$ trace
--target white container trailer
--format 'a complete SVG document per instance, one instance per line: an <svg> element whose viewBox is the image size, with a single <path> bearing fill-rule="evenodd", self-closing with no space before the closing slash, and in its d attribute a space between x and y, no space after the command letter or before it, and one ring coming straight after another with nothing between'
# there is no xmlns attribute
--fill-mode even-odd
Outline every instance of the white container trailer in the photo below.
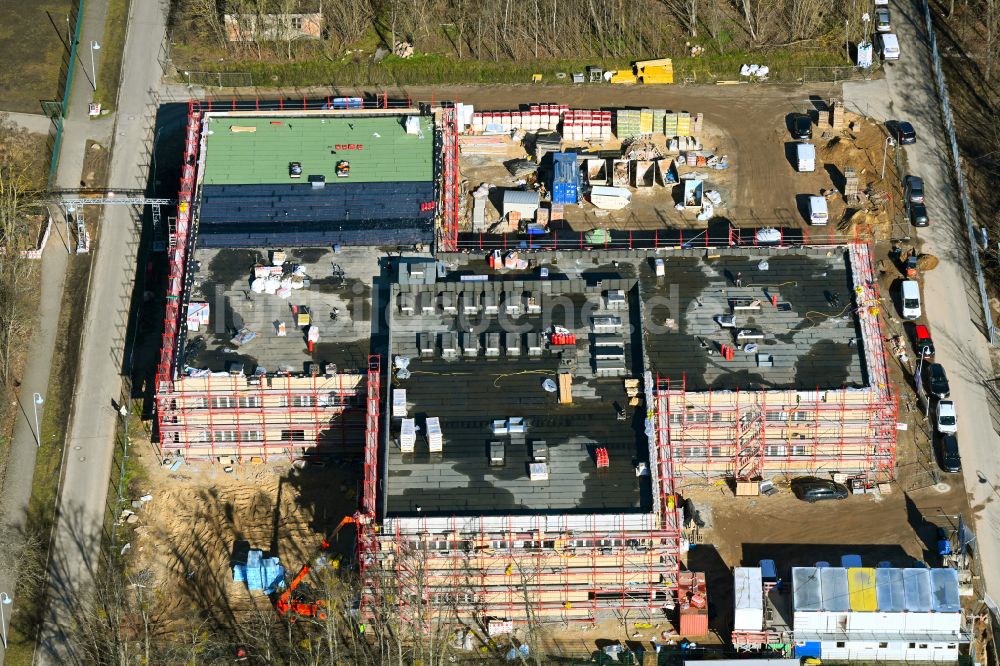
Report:
<svg viewBox="0 0 1000 666"><path fill-rule="evenodd" d="M734 625L734 631L761 631L763 627L763 590L762 573L760 567L736 567L734 571L734 602L735 606Z"/></svg>

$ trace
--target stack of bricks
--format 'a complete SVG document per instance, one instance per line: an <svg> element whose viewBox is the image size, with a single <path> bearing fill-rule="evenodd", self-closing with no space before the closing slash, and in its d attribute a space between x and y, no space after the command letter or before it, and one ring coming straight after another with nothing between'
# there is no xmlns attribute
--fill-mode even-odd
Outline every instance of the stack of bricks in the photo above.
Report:
<svg viewBox="0 0 1000 666"><path fill-rule="evenodd" d="M703 130L703 113L699 112L700 113L695 114L691 122L691 134L695 136L701 135Z"/></svg>
<svg viewBox="0 0 1000 666"><path fill-rule="evenodd" d="M835 101L831 101L829 105L830 107L830 123L833 128L838 130L843 129L844 123L844 111L842 103L839 103Z"/></svg>
<svg viewBox="0 0 1000 666"><path fill-rule="evenodd" d="M596 140L605 141L611 138L611 111L567 110L563 116L563 137L568 140Z"/></svg>

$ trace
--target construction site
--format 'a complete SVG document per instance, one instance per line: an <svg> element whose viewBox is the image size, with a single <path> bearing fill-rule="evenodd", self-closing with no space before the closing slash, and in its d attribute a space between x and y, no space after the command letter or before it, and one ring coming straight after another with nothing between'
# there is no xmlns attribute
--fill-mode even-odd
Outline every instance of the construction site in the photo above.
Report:
<svg viewBox="0 0 1000 666"><path fill-rule="evenodd" d="M843 165L853 184L827 171L802 175L786 163L788 210L794 210L804 189L831 201L831 224L817 228L804 215L770 216L765 226L742 220L740 154L729 129L709 114L643 109L574 110L566 105L526 104L517 112L475 110L467 104L338 98L303 102L302 108L189 105L179 209L168 230L169 273L163 334L156 375L155 430L160 483L183 482L177 501L204 475L252 505L285 506L290 485L265 479L334 479L341 489L335 507L313 500L279 510L297 521L280 540L249 545L280 558L288 579L275 580L272 594L300 583L293 574L325 537L349 523L338 544L362 580L357 603L362 618L389 599L419 623L478 623L493 637L531 625L573 629L630 619L674 636L703 636L704 570L696 561L688 498L713 506L722 523L745 502L767 501L794 476L813 475L844 483L855 493L829 520L848 526L860 502L890 494L901 449L899 393L884 343L885 299L870 238L888 239L895 213L867 168ZM848 165L876 159L869 124L825 102L815 118L825 153ZM270 488L267 499L240 494L238 478ZM739 544L718 545L728 566L739 564ZM283 596L278 613L316 613L315 605L297 607ZM184 522L146 533L176 539ZM862 139L869 144L860 157L840 154ZM220 536L211 563L233 552ZM224 597L246 588L215 581ZM243 525L232 537L265 531Z"/></svg>

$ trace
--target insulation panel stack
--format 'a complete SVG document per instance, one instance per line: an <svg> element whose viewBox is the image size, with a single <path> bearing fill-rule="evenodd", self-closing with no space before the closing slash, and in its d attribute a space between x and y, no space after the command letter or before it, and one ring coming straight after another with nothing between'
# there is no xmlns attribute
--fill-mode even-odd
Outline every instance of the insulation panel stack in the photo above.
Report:
<svg viewBox="0 0 1000 666"><path fill-rule="evenodd" d="M403 419L400 432L400 448L403 453L410 453L414 452L416 439L416 430L415 419Z"/></svg>
<svg viewBox="0 0 1000 666"><path fill-rule="evenodd" d="M443 449L443 439L439 417L428 417L426 420L427 433L426 434L428 443L429 451L433 453L440 453Z"/></svg>
<svg viewBox="0 0 1000 666"><path fill-rule="evenodd" d="M667 113L664 115L663 128L664 134L669 137L677 136L677 113Z"/></svg>
<svg viewBox="0 0 1000 666"><path fill-rule="evenodd" d="M618 109L615 113L615 133L618 139L622 139L635 136L639 136L641 132L641 117L640 110L634 109Z"/></svg>
<svg viewBox="0 0 1000 666"><path fill-rule="evenodd" d="M843 104L835 101L830 101L830 124L835 129L842 129L844 125L844 111Z"/></svg>
<svg viewBox="0 0 1000 666"><path fill-rule="evenodd" d="M691 118L690 113L684 112L677 113L677 127L676 136L691 136Z"/></svg>

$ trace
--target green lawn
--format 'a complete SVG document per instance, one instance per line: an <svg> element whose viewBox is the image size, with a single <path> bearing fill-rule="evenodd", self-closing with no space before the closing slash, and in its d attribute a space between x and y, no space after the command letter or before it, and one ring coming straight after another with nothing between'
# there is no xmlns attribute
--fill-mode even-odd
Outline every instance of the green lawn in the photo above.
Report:
<svg viewBox="0 0 1000 666"><path fill-rule="evenodd" d="M30 113L41 113L40 100L61 99L61 86L65 63L68 59L66 47L67 31L75 27L75 13L67 25L67 15L75 4L72 0L33 0L27 3L20 0L0 0L0 63L0 110Z"/></svg>
<svg viewBox="0 0 1000 666"><path fill-rule="evenodd" d="M103 38L98 55L98 75L97 90L94 95L94 100L102 104L104 110L113 110L116 104L117 96L119 88L128 13L130 0L109 0Z"/></svg>

